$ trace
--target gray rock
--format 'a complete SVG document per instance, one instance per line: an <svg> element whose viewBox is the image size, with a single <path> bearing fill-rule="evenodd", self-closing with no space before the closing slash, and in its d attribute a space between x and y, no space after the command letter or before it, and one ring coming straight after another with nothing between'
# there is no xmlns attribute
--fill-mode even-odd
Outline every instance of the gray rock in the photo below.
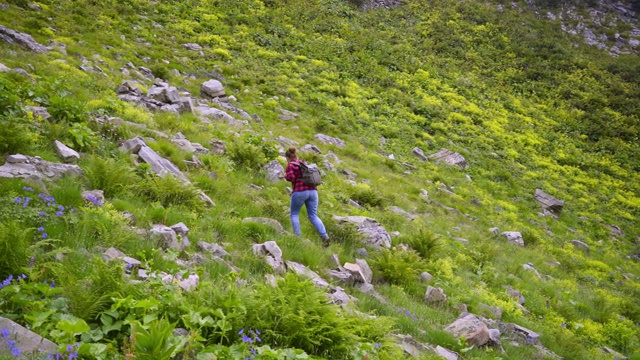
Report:
<svg viewBox="0 0 640 360"><path fill-rule="evenodd" d="M226 154L226 149L225 142L221 140L213 139L210 144L211 144L212 148L211 152L216 155L222 155Z"/></svg>
<svg viewBox="0 0 640 360"><path fill-rule="evenodd" d="M102 190L86 190L81 193L82 198L88 201L91 201L88 199L93 199L101 203L105 203L104 191Z"/></svg>
<svg viewBox="0 0 640 360"><path fill-rule="evenodd" d="M389 210L394 213L402 215L408 219L409 220L413 220L417 217L413 214L412 214L397 206L391 206Z"/></svg>
<svg viewBox="0 0 640 360"><path fill-rule="evenodd" d="M169 227L178 235L187 235L189 231L189 228L183 223L181 222L171 226Z"/></svg>
<svg viewBox="0 0 640 360"><path fill-rule="evenodd" d="M444 330L450 333L457 338L465 338L469 345L478 346L491 345L492 343L491 339L492 335L489 329L479 318L472 314L468 313L464 313L451 324L447 326Z"/></svg>
<svg viewBox="0 0 640 360"><path fill-rule="evenodd" d="M128 152L134 154L138 154L141 148L146 147L147 145L141 137L136 137L126 141L120 146L119 150L123 152Z"/></svg>
<svg viewBox="0 0 640 360"><path fill-rule="evenodd" d="M80 155L74 150L57 140L55 140L54 143L55 148L58 155L65 163L73 163L79 161Z"/></svg>
<svg viewBox="0 0 640 360"><path fill-rule="evenodd" d="M458 353L452 351L440 346L441 345L437 345L435 349L435 353L441 357L447 360L458 360L460 357Z"/></svg>
<svg viewBox="0 0 640 360"><path fill-rule="evenodd" d="M199 241L197 244L199 248L212 254L215 256L222 257L229 256L231 255L220 246L221 245L209 243L203 241Z"/></svg>
<svg viewBox="0 0 640 360"><path fill-rule="evenodd" d="M337 215L332 217L336 222L349 223L355 225L357 232L363 235L365 243L380 247L390 248L391 244L391 237L384 227L374 219L362 216L350 216L342 217Z"/></svg>
<svg viewBox="0 0 640 360"><path fill-rule="evenodd" d="M235 126L243 122L238 122L235 118L224 111L204 105L196 106L194 110L202 117L216 121L225 123Z"/></svg>
<svg viewBox="0 0 640 360"><path fill-rule="evenodd" d="M353 281L356 283L370 283L370 279L368 282L361 268L358 264L350 263L346 262L343 266L344 269L349 272L352 276Z"/></svg>
<svg viewBox="0 0 640 360"><path fill-rule="evenodd" d="M188 50L197 51L201 51L202 49L202 48L199 44L193 43L186 43L181 45Z"/></svg>
<svg viewBox="0 0 640 360"><path fill-rule="evenodd" d="M160 81L156 81L150 89L148 90L147 97L164 103L171 104L175 104L180 102L181 98L176 87L170 86L166 83Z"/></svg>
<svg viewBox="0 0 640 360"><path fill-rule="evenodd" d="M42 120L46 120L52 117L48 112L47 108L43 107L33 106L26 106L27 111L31 112L35 118L41 118Z"/></svg>
<svg viewBox="0 0 640 360"><path fill-rule="evenodd" d="M6 27L0 25L0 40L6 42L10 44L16 44L31 51L38 53L45 53L49 50L46 47L36 42L31 35L19 32Z"/></svg>
<svg viewBox="0 0 640 360"><path fill-rule="evenodd" d="M186 241L179 240L177 234L169 227L160 224L156 224L150 229L149 234L151 238L155 238L163 249L171 248L180 251L184 250L189 244L187 239L185 238Z"/></svg>
<svg viewBox="0 0 640 360"><path fill-rule="evenodd" d="M356 257L357 256L361 258L365 258L369 256L368 251L364 248L359 248L355 250Z"/></svg>
<svg viewBox="0 0 640 360"><path fill-rule="evenodd" d="M202 84L200 90L202 94L207 97L213 98L218 97L222 97L226 95L225 89L220 81L211 79Z"/></svg>
<svg viewBox="0 0 640 360"><path fill-rule="evenodd" d="M436 163L442 162L448 164L452 165L456 165L462 169L466 169L469 166L466 160L461 154L453 152L449 150L445 149L441 149L440 151L427 157L428 159L432 159L436 161Z"/></svg>
<svg viewBox="0 0 640 360"><path fill-rule="evenodd" d="M9 333L9 338L15 340L15 347L19 348L22 354L41 354L42 356L53 355L57 354L57 345L51 341L42 337L9 319L0 316L0 329L6 329ZM10 349L5 344L5 340L2 338L2 346L0 346L0 355L11 356Z"/></svg>
<svg viewBox="0 0 640 360"><path fill-rule="evenodd" d="M556 216L560 215L564 205L564 201L559 200L552 196L537 188L534 195L535 200L545 209L551 212Z"/></svg>
<svg viewBox="0 0 640 360"><path fill-rule="evenodd" d="M437 288L430 286L428 286L424 298L427 303L434 304L442 304L446 302L447 298L442 288Z"/></svg>
<svg viewBox="0 0 640 360"><path fill-rule="evenodd" d="M37 178L42 179L47 178L52 180L56 180L60 178L64 175L81 175L83 172L81 168L76 165L65 164L48 162L38 157L32 157L18 154L8 156L4 165L0 166L0 177L11 178Z"/></svg>
<svg viewBox="0 0 640 360"><path fill-rule="evenodd" d="M590 247L585 243L579 240L570 240L569 243L573 245L575 248L580 249L586 252L586 253L590 253Z"/></svg>
<svg viewBox="0 0 640 360"><path fill-rule="evenodd" d="M506 232L502 232L501 234L507 241L509 243L521 246L525 245L522 235L520 232L508 231Z"/></svg>
<svg viewBox="0 0 640 360"><path fill-rule="evenodd" d="M271 182L277 182L285 178L285 170L278 160L273 160L265 165L264 169L267 174L267 180Z"/></svg>
<svg viewBox="0 0 640 360"><path fill-rule="evenodd" d="M285 121L296 121L299 116L300 115L296 113L288 110L283 109L279 109L279 113L280 112L278 116L279 119Z"/></svg>
<svg viewBox="0 0 640 360"><path fill-rule="evenodd" d="M521 292L517 290L513 289L507 289L506 293L510 296L517 299L519 305L523 305L525 302L525 298Z"/></svg>
<svg viewBox="0 0 640 360"><path fill-rule="evenodd" d="M412 153L416 155L419 158L424 161L427 161L428 159L425 155L423 151L420 148L416 147L412 149Z"/></svg>
<svg viewBox="0 0 640 360"><path fill-rule="evenodd" d="M8 72L12 70L11 69L3 64L1 62L0 65L0 73Z"/></svg>
<svg viewBox="0 0 640 360"><path fill-rule="evenodd" d="M323 287L328 287L329 283L322 278L318 274L299 263L291 261L286 261L285 263L288 269L301 276L309 279L318 286Z"/></svg>
<svg viewBox="0 0 640 360"><path fill-rule="evenodd" d="M253 252L257 255L264 256L267 263L276 273L280 274L284 274L286 270L285 262L284 264L282 257L282 250L280 249L275 241L268 241L263 244L255 244L252 248Z"/></svg>
<svg viewBox="0 0 640 360"><path fill-rule="evenodd" d="M111 260L120 259L126 256L123 252L112 247L108 248L103 254L103 258L107 261Z"/></svg>
<svg viewBox="0 0 640 360"><path fill-rule="evenodd" d="M283 227L277 220L268 218L256 217L249 217L251 218L246 218L242 220L242 223L257 223L267 225L271 227L281 234L285 233L285 231Z"/></svg>
<svg viewBox="0 0 640 360"><path fill-rule="evenodd" d="M322 134L318 134L314 135L314 138L323 143L328 144L334 145L340 147L345 147L346 143L342 140L341 139ZM327 156L329 155L328 153Z"/></svg>
<svg viewBox="0 0 640 360"><path fill-rule="evenodd" d="M307 144L300 149L303 151L312 152L317 154L321 154L322 153L320 149L316 146L315 145Z"/></svg>
<svg viewBox="0 0 640 360"><path fill-rule="evenodd" d="M502 316L503 311L501 308L488 305L481 303L480 302L479 306L482 310L490 314L492 318L496 320L500 320Z"/></svg>
<svg viewBox="0 0 640 360"><path fill-rule="evenodd" d="M182 173L178 167L170 161L162 157L149 147L142 147L138 153L139 157L146 163L150 165L153 171L157 174L161 176L168 174L172 174L176 176L181 180L187 180L186 176Z"/></svg>
<svg viewBox="0 0 640 360"><path fill-rule="evenodd" d="M370 267L366 261L367 260L361 259L356 259L356 264L359 266L362 273L364 277L365 283L371 283L373 277L373 273Z"/></svg>
<svg viewBox="0 0 640 360"><path fill-rule="evenodd" d="M430 273L426 272L422 272L420 275L421 280L424 282L431 282L429 281L433 280L433 276Z"/></svg>
<svg viewBox="0 0 640 360"><path fill-rule="evenodd" d="M499 235L500 233L500 232L499 228L495 227L493 227L488 229L489 231L490 232L496 235Z"/></svg>

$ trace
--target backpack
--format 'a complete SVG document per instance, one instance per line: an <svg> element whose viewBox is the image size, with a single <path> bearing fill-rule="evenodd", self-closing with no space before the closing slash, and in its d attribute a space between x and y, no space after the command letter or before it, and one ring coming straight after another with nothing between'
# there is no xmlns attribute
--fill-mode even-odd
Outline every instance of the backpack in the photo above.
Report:
<svg viewBox="0 0 640 360"><path fill-rule="evenodd" d="M308 186L317 186L322 184L322 182L319 167L315 164L307 165L301 162L292 162L293 164L298 165L301 171L302 175L301 179L304 184Z"/></svg>

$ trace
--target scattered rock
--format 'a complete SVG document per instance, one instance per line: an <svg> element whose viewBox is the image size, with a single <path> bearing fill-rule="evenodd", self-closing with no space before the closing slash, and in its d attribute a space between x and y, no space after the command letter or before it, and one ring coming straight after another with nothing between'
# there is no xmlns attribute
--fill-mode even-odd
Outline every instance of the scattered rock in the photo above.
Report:
<svg viewBox="0 0 640 360"><path fill-rule="evenodd" d="M523 305L525 302L525 298L521 292L517 290L513 289L507 289L506 293L510 296L513 297L517 299L519 305Z"/></svg>
<svg viewBox="0 0 640 360"><path fill-rule="evenodd" d="M268 241L262 244L257 244L253 245L252 249L254 254L264 256L266 260L268 265L271 266L274 271L279 274L284 274L286 271L286 267L283 261L282 256L282 250L280 249L275 241Z"/></svg>
<svg viewBox="0 0 640 360"><path fill-rule="evenodd" d="M27 111L31 112L33 114L34 118L39 118L43 120L46 120L52 117L48 112L47 108L43 107L33 106L26 106Z"/></svg>
<svg viewBox="0 0 640 360"><path fill-rule="evenodd" d="M422 272L420 275L420 279L424 282L431 282L429 281L433 280L433 276L430 273L426 272Z"/></svg>
<svg viewBox="0 0 640 360"><path fill-rule="evenodd" d="M264 169L267 174L267 180L271 182L277 182L285 178L285 170L278 160L273 160L265 165Z"/></svg>
<svg viewBox="0 0 640 360"><path fill-rule="evenodd" d="M364 242L376 246L381 247L390 248L391 244L391 237L384 227L374 219L362 216L350 216L342 217L337 215L332 218L337 222L346 222L355 225L358 233L362 234L364 237Z"/></svg>
<svg viewBox="0 0 640 360"><path fill-rule="evenodd" d="M428 156L427 159L435 159L436 163L441 162L452 165L456 165L462 169L468 168L469 166L465 158L461 154L453 152L449 150L445 149L441 149L439 152Z"/></svg>
<svg viewBox="0 0 640 360"><path fill-rule="evenodd" d="M500 345L495 343L495 335L491 334L488 327L476 316L470 313L464 313L451 324L447 326L444 330L450 333L457 338L464 338L469 345L477 346L494 345Z"/></svg>
<svg viewBox="0 0 640 360"><path fill-rule="evenodd" d="M55 148L58 155L65 163L73 163L79 161L80 155L74 150L57 140L55 140L54 143Z"/></svg>
<svg viewBox="0 0 640 360"><path fill-rule="evenodd" d="M545 209L551 212L556 216L560 215L564 205L564 201L559 200L552 196L537 188L534 195L535 200Z"/></svg>
<svg viewBox="0 0 640 360"><path fill-rule="evenodd" d="M188 50L197 51L201 51L202 49L202 48L199 44L193 43L186 43L181 45Z"/></svg>
<svg viewBox="0 0 640 360"><path fill-rule="evenodd" d="M575 248L580 249L586 252L587 254L590 253L590 247L585 243L581 241L577 240L570 240L569 243L573 245Z"/></svg>
<svg viewBox="0 0 640 360"><path fill-rule="evenodd" d="M288 110L283 109L279 109L279 113L278 117L280 120L287 121L296 121L299 116L300 115L296 113Z"/></svg>
<svg viewBox="0 0 640 360"><path fill-rule="evenodd" d="M313 136L315 137L314 138L323 143L333 145L340 147L345 147L346 143L342 140L341 139L322 134L317 134ZM329 156L329 154L326 155Z"/></svg>
<svg viewBox="0 0 640 360"><path fill-rule="evenodd" d="M221 82L217 80L211 79L201 84L201 94L208 98L224 97L226 94L225 90Z"/></svg>
<svg viewBox="0 0 640 360"><path fill-rule="evenodd" d="M427 156L425 156L424 152L420 148L416 147L412 149L412 153L414 154L423 161L427 161L428 160Z"/></svg>
<svg viewBox="0 0 640 360"><path fill-rule="evenodd" d="M437 288L430 286L428 286L424 298L427 303L440 305L446 302L447 298L442 288Z"/></svg>
<svg viewBox="0 0 640 360"><path fill-rule="evenodd" d="M507 241L509 243L521 246L525 245L522 235L520 232L507 231L508 232L502 232L501 234Z"/></svg>

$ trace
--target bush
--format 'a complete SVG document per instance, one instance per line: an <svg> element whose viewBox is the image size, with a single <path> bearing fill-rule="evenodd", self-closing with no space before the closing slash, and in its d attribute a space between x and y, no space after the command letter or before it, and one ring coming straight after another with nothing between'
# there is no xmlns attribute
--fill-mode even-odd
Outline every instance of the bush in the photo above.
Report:
<svg viewBox="0 0 640 360"><path fill-rule="evenodd" d="M196 209L203 207L203 201L199 199L198 190L192 185L180 181L176 176L169 174L162 176L157 176L153 174L146 174L144 180L138 184L137 191L144 196L150 201L155 202L157 201L165 207L172 205L182 205L195 207Z"/></svg>
<svg viewBox="0 0 640 360"><path fill-rule="evenodd" d="M106 198L113 197L130 189L139 179L131 167L123 160L91 156L86 159L82 165L85 175L87 184L90 189L102 189Z"/></svg>
<svg viewBox="0 0 640 360"><path fill-rule="evenodd" d="M227 154L238 167L253 170L259 170L269 161L275 159L278 155L278 151L274 144L265 141L261 138L250 134L248 134L240 139L235 139L227 148Z"/></svg>
<svg viewBox="0 0 640 360"><path fill-rule="evenodd" d="M383 280L395 284L401 285L415 281L424 268L420 258L417 252L411 249L405 249L400 247L396 247L391 249L384 249L373 256L372 261L372 265L376 271L373 273L378 273Z"/></svg>
<svg viewBox="0 0 640 360"><path fill-rule="evenodd" d="M442 241L439 235L425 230L424 229L420 229L417 234L410 236L405 240L407 245L408 245L420 255L423 259L427 260L431 258L434 258L437 253L442 247Z"/></svg>
<svg viewBox="0 0 640 360"><path fill-rule="evenodd" d="M20 275L23 271L23 267L27 265L29 260L27 252L28 248L33 237L33 229L24 229L17 220L0 223L0 280L4 280L11 275Z"/></svg>
<svg viewBox="0 0 640 360"><path fill-rule="evenodd" d="M362 186L358 185L350 188L349 195L352 200L365 207L375 208L377 207L381 207L385 204L385 200L378 192L373 190L367 186Z"/></svg>

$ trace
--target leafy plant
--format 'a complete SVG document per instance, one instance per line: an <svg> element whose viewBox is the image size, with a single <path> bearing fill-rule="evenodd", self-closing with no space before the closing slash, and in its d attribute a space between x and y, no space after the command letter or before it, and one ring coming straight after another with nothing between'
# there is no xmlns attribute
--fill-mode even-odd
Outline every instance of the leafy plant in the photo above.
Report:
<svg viewBox="0 0 640 360"><path fill-rule="evenodd" d="M406 283L415 281L423 270L425 266L421 263L421 259L416 251L398 246L390 249L383 249L372 257L372 265L375 270L374 273L379 274L381 278L388 282L401 285Z"/></svg>
<svg viewBox="0 0 640 360"><path fill-rule="evenodd" d="M147 360L170 359L183 347L187 339L184 337L177 337L173 335L173 330L175 329L175 325L164 319L160 319L145 325L138 323L133 323L131 327L131 340L134 345L135 350L134 354L137 359Z"/></svg>
<svg viewBox="0 0 640 360"><path fill-rule="evenodd" d="M417 233L409 236L406 240L406 244L410 246L414 250L418 253L422 259L427 260L435 257L437 253L443 246L442 241L439 235L429 231L422 228L417 231Z"/></svg>

